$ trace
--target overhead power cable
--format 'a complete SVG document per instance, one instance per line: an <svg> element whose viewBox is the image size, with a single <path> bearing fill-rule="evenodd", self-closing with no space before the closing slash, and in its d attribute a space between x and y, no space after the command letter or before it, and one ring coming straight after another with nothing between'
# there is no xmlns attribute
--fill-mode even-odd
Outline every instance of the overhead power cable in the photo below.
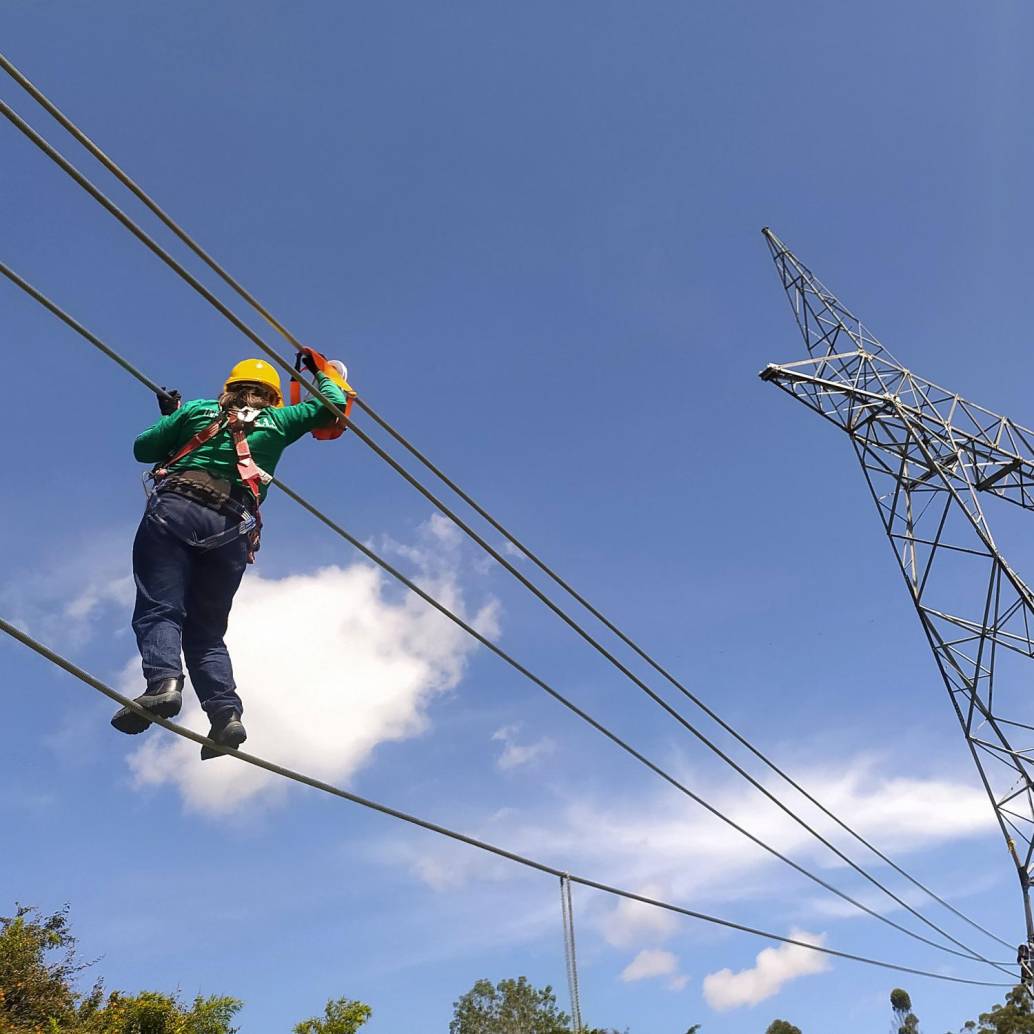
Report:
<svg viewBox="0 0 1034 1034"><path fill-rule="evenodd" d="M766 766L847 833L914 886L968 925L1007 948L1011 947L1010 943L971 918L911 874L841 818L693 692L643 647L604 614L513 533L509 530L446 474L417 447L360 397L354 403L528 559L677 690Z"/></svg>
<svg viewBox="0 0 1034 1034"><path fill-rule="evenodd" d="M646 767L710 813L780 861L866 914L923 943L953 955L986 963L1005 972L1007 964L986 959L964 945L965 952L960 952L931 940L901 925L860 902L804 867L749 831L636 749L606 726L594 718L435 598L278 478L271 481L291 499L414 593L534 684ZM0 261L0 273L148 388L158 394L168 397L168 392L95 335L49 298Z"/></svg>
<svg viewBox="0 0 1034 1034"><path fill-rule="evenodd" d="M564 877L571 882L611 895L719 926L777 942L792 945L846 960L951 983L990 987L1011 987L1011 984L968 979L906 966L839 950L780 935L693 910L582 876L567 873L545 863L353 793L302 773L239 750L230 750L189 729L152 714L28 634L0 616L0 630L48 661L115 702L178 736L280 777L361 806L559 879Z"/></svg>
<svg viewBox="0 0 1034 1034"><path fill-rule="evenodd" d="M727 754L618 659L461 518L352 421L316 385L300 375L286 357L282 356L151 237L80 171L4 102L0 100L0 112L30 140L158 257L286 372L300 381L338 417L346 422L357 436L542 602L652 700L717 756L794 821L861 876L929 928L964 950L965 955L993 965L997 965L936 924L857 863L814 828ZM907 933L953 954L960 954L897 924L853 899L847 898L856 906Z"/></svg>
<svg viewBox="0 0 1034 1034"><path fill-rule="evenodd" d="M1006 947L1012 947L1007 941L988 930L926 886L840 818L714 711L627 634L611 621L478 503L403 435L384 419L363 399L357 398L355 403L383 429L549 577L674 687L770 769L845 831L913 885L967 924ZM134 180L9 60L0 53L0 66L71 135L99 161L215 273L287 340L296 348L303 348L303 343L194 239ZM516 573L509 564L497 557L511 573ZM925 922L925 917L905 906ZM942 933L941 928L927 924Z"/></svg>
<svg viewBox="0 0 1034 1034"><path fill-rule="evenodd" d="M995 964L945 931L891 891L822 836L735 762L618 660L454 513L349 419L348 423L358 437L468 534L514 576L661 707L788 815L870 882L929 927L963 949L967 955L990 964ZM338 417L347 420L342 411L313 384L297 373L287 359L270 346L151 237L4 102L0 100L0 112L156 255L290 375L295 376ZM943 950L956 953L881 916L883 921ZM871 915L879 914L851 899L847 899Z"/></svg>

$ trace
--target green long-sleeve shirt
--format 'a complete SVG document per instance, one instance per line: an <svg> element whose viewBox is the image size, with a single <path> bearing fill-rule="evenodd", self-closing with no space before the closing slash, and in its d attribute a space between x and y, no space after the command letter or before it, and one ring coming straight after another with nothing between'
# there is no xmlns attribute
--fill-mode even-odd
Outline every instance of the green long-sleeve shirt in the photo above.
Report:
<svg viewBox="0 0 1034 1034"><path fill-rule="evenodd" d="M251 453L258 466L273 475L284 449L308 432L332 422L334 417L319 399L313 398L292 406L262 409L247 437ZM173 413L164 417L139 435L134 442L134 457L139 462L153 464L163 462L196 434L210 425L221 414L217 400L194 400L186 403ZM171 471L202 469L233 484L241 484L237 472L237 458L230 433L226 429L170 467ZM344 394L334 382L322 374L317 374L316 380L323 394L343 410L346 402ZM260 491L264 499L268 487L263 485Z"/></svg>

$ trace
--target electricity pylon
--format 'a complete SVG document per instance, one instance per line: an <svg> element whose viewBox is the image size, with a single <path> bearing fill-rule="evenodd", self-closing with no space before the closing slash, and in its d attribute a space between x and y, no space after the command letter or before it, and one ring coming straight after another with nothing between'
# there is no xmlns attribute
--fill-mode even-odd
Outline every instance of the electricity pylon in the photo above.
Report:
<svg viewBox="0 0 1034 1034"><path fill-rule="evenodd" d="M1017 870L1023 898L1027 940L1017 951L1024 985L1034 989L1034 935L1030 899L1034 845L1034 633L1034 594L1004 559L982 508L982 496L993 495L1034 511L1034 432L921 378L902 366L859 321L767 228L764 234L805 343L809 359L764 368L761 375L848 433L961 726Z"/></svg>

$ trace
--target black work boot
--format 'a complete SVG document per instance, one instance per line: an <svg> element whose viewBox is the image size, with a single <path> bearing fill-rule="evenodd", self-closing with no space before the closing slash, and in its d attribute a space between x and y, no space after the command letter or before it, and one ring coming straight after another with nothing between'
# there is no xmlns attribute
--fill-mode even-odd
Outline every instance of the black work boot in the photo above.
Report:
<svg viewBox="0 0 1034 1034"><path fill-rule="evenodd" d="M179 714L182 703L183 676L159 680L148 686L146 692L135 699L135 703L161 718L172 718ZM152 723L127 707L123 707L111 718L111 725L120 732L132 735L143 733Z"/></svg>
<svg viewBox="0 0 1034 1034"><path fill-rule="evenodd" d="M241 714L236 711L230 711L212 719L208 738L212 740L219 745L228 749L235 750L248 738L241 720ZM220 756L222 752L216 750L204 744L201 748L201 759L206 760Z"/></svg>

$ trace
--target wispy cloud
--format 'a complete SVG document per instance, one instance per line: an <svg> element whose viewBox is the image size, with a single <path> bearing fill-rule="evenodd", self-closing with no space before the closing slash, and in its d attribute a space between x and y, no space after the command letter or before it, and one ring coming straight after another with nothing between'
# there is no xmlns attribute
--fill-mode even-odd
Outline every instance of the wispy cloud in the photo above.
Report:
<svg viewBox="0 0 1034 1034"><path fill-rule="evenodd" d="M666 788L649 788L640 793L601 796L585 789L556 801L553 814L544 814L538 804L538 821L512 811L482 820L482 831L497 837L504 831L510 841L529 851L538 850L574 871L577 863L599 862L609 873L622 873L624 885L677 888L687 896L698 892L742 894L744 876L782 865L773 856L750 844L738 832ZM835 774L820 768L798 774L820 798L835 799L839 813L860 818L860 829L882 844L890 843L903 852L977 836L993 828L994 818L979 788L948 779L884 778L867 759L842 759ZM749 786L732 778L694 778L694 786L728 815L785 854L838 867L844 866L802 828L766 802ZM824 828L834 841L854 854L843 832L838 835ZM632 904L622 907L622 914L635 915Z"/></svg>
<svg viewBox="0 0 1034 1034"><path fill-rule="evenodd" d="M499 728L492 736L492 741L498 741L504 744L503 750L495 763L499 769L505 771L531 764L551 754L556 748L555 741L548 737L543 737L530 743L521 744L517 739L522 726L518 723Z"/></svg>
<svg viewBox="0 0 1034 1034"><path fill-rule="evenodd" d="M695 806L660 787L618 796L566 785L564 797L536 801L534 816L512 807L464 824L465 829L490 841L569 871L632 889L646 897L667 900L719 914L742 906L745 901L780 900L785 921L803 924L828 915L825 896L800 892L809 885L777 860ZM895 844L899 859L911 851L963 841L993 830L993 818L979 789L947 779L885 778L868 758L839 760L836 770L819 768L798 773L820 798L835 797L841 814L865 816L863 831L879 842ZM694 781L702 793L782 852L811 868L837 867L833 882L861 898L860 882L820 844L782 814L761 804L755 791L731 778ZM642 903L588 895L580 909L581 925L593 928L610 946L637 950L656 949L687 926L677 916ZM442 893L507 879L506 863L454 845L396 840L391 859L406 865L418 879ZM833 839L855 856L858 851L827 829Z"/></svg>
<svg viewBox="0 0 1034 1034"><path fill-rule="evenodd" d="M127 574L122 576L115 576L105 581L95 582L68 602L63 608L63 615L70 620L76 622L89 621L105 604L115 604L125 608L130 606L134 599L135 591L133 575Z"/></svg>
<svg viewBox="0 0 1034 1034"><path fill-rule="evenodd" d="M676 932L679 924L676 916L671 913L632 899L621 899L600 921L601 932L608 943L617 947L626 947L651 941L663 942ZM664 897L665 888L658 884L646 884L636 889L636 893L646 897L657 899Z"/></svg>
<svg viewBox="0 0 1034 1034"><path fill-rule="evenodd" d="M777 947L766 948L758 953L753 967L736 972L726 968L706 976L703 981L703 993L708 1004L719 1012L757 1004L776 995L786 984L803 976L824 972L831 967L827 956L798 945L784 944ZM794 929L789 935L795 939L820 946L825 943L825 935Z"/></svg>
<svg viewBox="0 0 1034 1034"><path fill-rule="evenodd" d="M125 615L120 627L127 629L134 596L130 554L131 530L127 527L121 536L112 531L93 535L84 542L69 541L53 554L60 560L40 563L22 573L14 571L0 588L0 608L21 627L42 639L58 641L66 646L80 647L90 641L101 627L103 618L115 614Z"/></svg>

